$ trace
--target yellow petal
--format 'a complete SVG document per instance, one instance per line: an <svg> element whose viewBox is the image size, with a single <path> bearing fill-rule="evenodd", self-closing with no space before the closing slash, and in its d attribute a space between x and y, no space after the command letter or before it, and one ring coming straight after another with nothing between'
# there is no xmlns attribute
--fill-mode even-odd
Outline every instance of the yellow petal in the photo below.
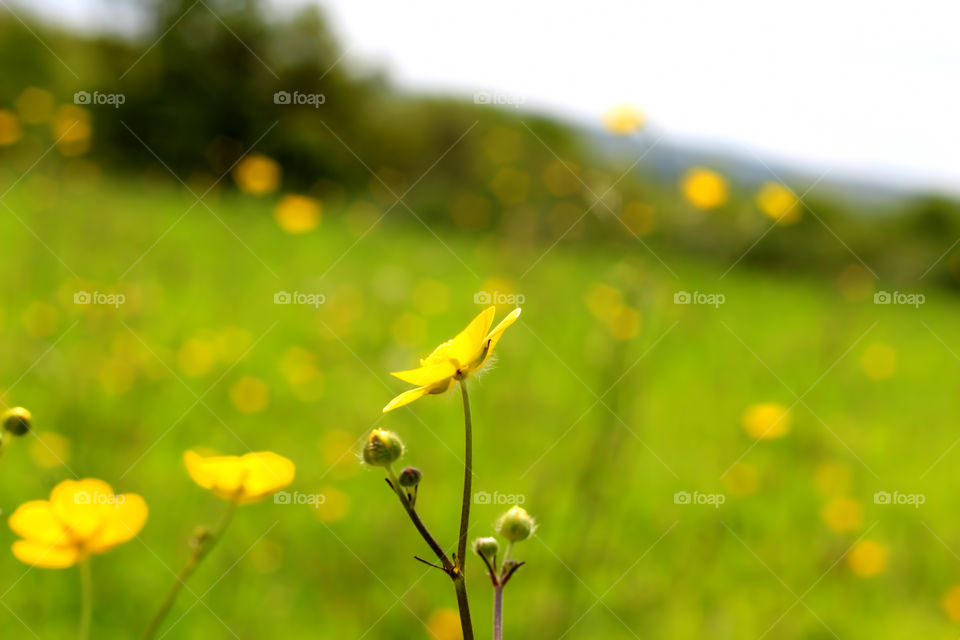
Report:
<svg viewBox="0 0 960 640"><path fill-rule="evenodd" d="M492 352L505 330L511 326L519 317L521 313L521 308L516 308L502 320L486 338L489 342L489 346L487 349L488 354Z"/></svg>
<svg viewBox="0 0 960 640"><path fill-rule="evenodd" d="M204 458L192 450L184 453L184 462L192 479L201 487L213 490L219 497L228 498L235 494L240 490L243 477L243 465L240 458L235 456L216 456Z"/></svg>
<svg viewBox="0 0 960 640"><path fill-rule="evenodd" d="M428 387L424 386L404 392L394 398L383 408L382 412L385 413L413 402L428 393Z"/></svg>
<svg viewBox="0 0 960 640"><path fill-rule="evenodd" d="M107 505L103 510L105 515L103 527L84 545L88 550L95 553L101 553L136 536L144 525L147 518L148 508L142 497L136 494L123 494L116 497L112 504Z"/></svg>
<svg viewBox="0 0 960 640"><path fill-rule="evenodd" d="M479 356L485 339L492 323L496 310L496 306L490 306L482 312L459 334L453 339L448 350L448 357L454 360L460 365L466 365L471 363Z"/></svg>
<svg viewBox="0 0 960 640"><path fill-rule="evenodd" d="M241 502L254 502L264 498L287 486L293 481L295 473L295 465L291 460L272 452L266 451L245 454L242 458L244 469L243 492L241 496Z"/></svg>
<svg viewBox="0 0 960 640"><path fill-rule="evenodd" d="M57 517L74 538L84 540L94 535L104 522L103 512L113 499L113 491L109 484L101 480L88 478L76 481L66 480L57 485L51 493L50 501Z"/></svg>
<svg viewBox="0 0 960 640"><path fill-rule="evenodd" d="M50 502L41 500L27 502L18 507L8 520L9 525L13 531L22 537L50 544L54 544L65 540L67 533L57 516Z"/></svg>
<svg viewBox="0 0 960 640"><path fill-rule="evenodd" d="M63 568L70 567L78 561L79 553L75 547L62 547L54 546L48 543L29 540L18 540L12 546L12 550L17 559L26 564L43 568Z"/></svg>
<svg viewBox="0 0 960 640"><path fill-rule="evenodd" d="M457 368L456 364L448 360L431 364L415 369L390 373L394 376L408 383L420 386L428 386L444 379L452 377L456 372Z"/></svg>

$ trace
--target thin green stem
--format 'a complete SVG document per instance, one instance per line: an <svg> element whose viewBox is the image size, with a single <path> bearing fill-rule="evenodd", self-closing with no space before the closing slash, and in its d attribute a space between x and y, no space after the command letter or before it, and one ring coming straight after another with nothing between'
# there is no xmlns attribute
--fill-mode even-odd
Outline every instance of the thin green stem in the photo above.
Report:
<svg viewBox="0 0 960 640"><path fill-rule="evenodd" d="M442 564L442 568L452 577L456 568L442 548L426 527L415 508L410 502L400 486L398 479L391 465L386 467L386 469L390 484L415 527Z"/></svg>
<svg viewBox="0 0 960 640"><path fill-rule="evenodd" d="M185 566L178 575L176 580L142 637L144 640L148 640L154 637L183 587L200 563L220 539L231 520L237 505L235 501L231 500L219 523L213 531L200 538L194 538L195 545L192 553Z"/></svg>
<svg viewBox="0 0 960 640"><path fill-rule="evenodd" d="M504 585L500 584L494 587L494 600L493 623L493 640L502 640L502 621Z"/></svg>
<svg viewBox="0 0 960 640"><path fill-rule="evenodd" d="M459 382L461 388L464 411L465 437L464 476L458 544L458 550L456 560L458 575L454 578L454 582L457 595L464 640L473 640L473 630L466 590L465 575L465 567L470 508L472 497L472 462L473 456L472 433L472 420L466 380L462 379Z"/></svg>
<svg viewBox="0 0 960 640"><path fill-rule="evenodd" d="M79 635L79 640L87 640L89 637L92 615L92 579L91 575L90 562L88 558L85 558L79 562L79 566L81 578L81 613Z"/></svg>
<svg viewBox="0 0 960 640"><path fill-rule="evenodd" d="M462 573L465 563L469 525L470 506L472 498L472 448L472 419L466 381L460 380L464 411L465 435L464 477L458 545L457 564Z"/></svg>

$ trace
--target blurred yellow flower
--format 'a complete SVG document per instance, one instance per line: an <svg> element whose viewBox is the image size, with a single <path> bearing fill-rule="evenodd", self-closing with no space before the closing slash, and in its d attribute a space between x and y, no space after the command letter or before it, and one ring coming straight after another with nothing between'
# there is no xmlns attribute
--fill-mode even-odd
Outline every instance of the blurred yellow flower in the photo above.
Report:
<svg viewBox="0 0 960 640"><path fill-rule="evenodd" d="M322 208L320 203L314 199L303 195L287 194L281 199L274 210L274 216L280 227L289 234L301 234L315 229L320 221Z"/></svg>
<svg viewBox="0 0 960 640"><path fill-rule="evenodd" d="M873 380L881 380L891 378L896 373L897 357L897 353L895 349L887 344L877 342L869 345L860 358L860 365L867 377Z"/></svg>
<svg viewBox="0 0 960 640"><path fill-rule="evenodd" d="M494 177L490 185L492 190L501 203L511 205L523 203L527 198L531 181L529 174L510 166L501 168Z"/></svg>
<svg viewBox="0 0 960 640"><path fill-rule="evenodd" d="M645 122L645 115L639 108L631 104L623 104L612 107L604 116L603 121L606 128L609 132L619 135L627 135L636 131L642 128Z"/></svg>
<svg viewBox="0 0 960 640"><path fill-rule="evenodd" d="M790 430L791 422L787 407L778 403L770 402L751 405L742 416L742 425L746 433L752 438L764 440L782 437Z"/></svg>
<svg viewBox="0 0 960 640"><path fill-rule="evenodd" d="M4 109L0 109L0 146L5 146L13 144L20 140L22 136L22 128L19 120L14 112Z"/></svg>
<svg viewBox="0 0 960 640"><path fill-rule="evenodd" d="M960 623L960 585L953 585L944 595L941 601L942 608L950 620L955 623Z"/></svg>
<svg viewBox="0 0 960 640"><path fill-rule="evenodd" d="M15 105L18 113L23 122L30 124L37 124L49 121L53 116L55 103L53 94L48 91L31 86L26 88L16 100Z"/></svg>
<svg viewBox="0 0 960 640"><path fill-rule="evenodd" d="M861 526L863 512L860 504L854 499L843 497L835 497L828 502L821 512L821 517L829 529L835 533L844 533L856 530Z"/></svg>
<svg viewBox="0 0 960 640"><path fill-rule="evenodd" d="M350 503L349 496L343 492L337 489L329 487L324 487L319 494L323 496L323 501L318 501L315 505L316 513L317 517L323 522L330 523L342 520L348 515L350 508ZM356 468L357 464L350 464L351 467Z"/></svg>
<svg viewBox="0 0 960 640"><path fill-rule="evenodd" d="M256 153L250 153L241 160L233 170L233 177L240 190L253 195L263 195L268 194L276 190L280 183L281 171L280 165L274 160L262 154Z"/></svg>
<svg viewBox="0 0 960 640"><path fill-rule="evenodd" d="M53 123L53 133L57 141L58 147L61 153L66 156L80 155L89 151L92 135L92 126L90 111L74 105L62 105L58 110Z"/></svg>
<svg viewBox="0 0 960 640"><path fill-rule="evenodd" d="M757 205L764 214L778 223L784 225L794 224L800 220L802 212L800 201L792 191L780 183L768 182L762 185L756 195Z"/></svg>
<svg viewBox="0 0 960 640"><path fill-rule="evenodd" d="M54 468L69 463L71 452L70 440L59 434L48 432L35 432L36 436L30 444L29 451L30 456L37 465L44 468Z"/></svg>
<svg viewBox="0 0 960 640"><path fill-rule="evenodd" d="M442 608L431 613L426 622L426 626L431 638L435 640L461 640L463 638L459 614L456 610L448 608Z"/></svg>
<svg viewBox="0 0 960 640"><path fill-rule="evenodd" d="M886 571L889 560L889 550L886 545L868 539L857 543L847 556L848 563L855 575L862 577L873 577Z"/></svg>
<svg viewBox="0 0 960 640"><path fill-rule="evenodd" d="M42 568L66 568L86 559L89 555L104 553L114 547L135 537L146 521L148 509L143 499L137 494L115 495L109 484L99 479L65 480L52 490L49 500L36 500L22 504L8 519L12 530L23 539L15 542L12 547L13 553L21 562Z"/></svg>
<svg viewBox="0 0 960 640"><path fill-rule="evenodd" d="M204 457L193 451L186 451L183 458L189 474L198 485L211 491L220 498L230 500L238 504L254 503L264 499L289 485L294 480L295 466L291 460L270 451L248 453L242 456L218 456Z"/></svg>
<svg viewBox="0 0 960 640"><path fill-rule="evenodd" d="M261 380L250 376L246 376L237 381L231 388L229 394L232 401L239 411L246 413L255 413L264 410L267 406L269 402L269 386Z"/></svg>
<svg viewBox="0 0 960 640"><path fill-rule="evenodd" d="M726 179L717 172L701 167L692 167L683 177L681 183L681 190L687 201L694 206L701 209L712 209L722 205L728 200L728 187Z"/></svg>
<svg viewBox="0 0 960 640"><path fill-rule="evenodd" d="M461 380L480 369L487 363L504 331L515 322L520 315L522 309L516 308L509 314L490 332L490 328L496 311L496 306L491 306L482 312L460 333L454 338L440 345L428 356L420 361L420 368L397 372L390 374L404 381L419 386L397 396L382 409L384 413L412 402L427 394L439 394L448 390L457 380Z"/></svg>
<svg viewBox="0 0 960 640"><path fill-rule="evenodd" d="M50 304L39 301L33 301L24 312L22 318L23 325L29 335L33 337L41 338L50 336L56 331L59 315L57 308Z"/></svg>
<svg viewBox="0 0 960 640"><path fill-rule="evenodd" d="M199 376L207 374L213 367L216 361L216 350L214 344L199 338L191 338L185 342L178 352L177 357L180 367L187 376Z"/></svg>

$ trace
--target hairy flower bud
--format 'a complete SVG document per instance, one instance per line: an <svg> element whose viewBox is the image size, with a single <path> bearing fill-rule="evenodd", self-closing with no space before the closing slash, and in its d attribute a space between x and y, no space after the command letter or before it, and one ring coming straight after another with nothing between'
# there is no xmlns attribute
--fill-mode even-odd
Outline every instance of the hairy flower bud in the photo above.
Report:
<svg viewBox="0 0 960 640"><path fill-rule="evenodd" d="M27 433L31 427L32 417L30 411L22 407L15 407L4 412L0 418L3 425L3 429L15 436L21 436Z"/></svg>
<svg viewBox="0 0 960 640"><path fill-rule="evenodd" d="M502 537L510 542L518 542L526 539L536 530L536 522L524 509L518 506L515 506L500 516L496 523L496 530Z"/></svg>
<svg viewBox="0 0 960 640"><path fill-rule="evenodd" d="M473 541L473 549L476 554L487 559L491 564L499 550L499 543L494 537L481 537Z"/></svg>
<svg viewBox="0 0 960 640"><path fill-rule="evenodd" d="M395 433L381 429L375 429L371 433L363 449L362 455L364 463L373 466L387 467L400 458L403 454L404 446L400 438Z"/></svg>
<svg viewBox="0 0 960 640"><path fill-rule="evenodd" d="M422 478L422 474L419 469L412 467L407 467L400 472L398 482L401 487L409 488L417 486L420 482Z"/></svg>

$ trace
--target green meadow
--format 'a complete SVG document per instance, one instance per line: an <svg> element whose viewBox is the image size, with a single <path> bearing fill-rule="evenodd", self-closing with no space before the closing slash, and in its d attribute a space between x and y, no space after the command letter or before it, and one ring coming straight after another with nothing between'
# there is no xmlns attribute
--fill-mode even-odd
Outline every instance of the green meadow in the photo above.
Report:
<svg viewBox="0 0 960 640"><path fill-rule="evenodd" d="M93 560L95 639L138 637L189 554L188 541L197 526L214 524L226 504L192 482L181 459L187 449L236 454L270 449L296 462L291 504L267 501L239 507L227 534L181 593L161 633L168 638L457 638L449 579L412 558L429 554L377 470L362 467L357 454L372 427L395 430L408 445L403 461L424 471L417 506L442 545L455 546L463 450L462 410L456 389L384 415L380 408L408 386L388 373L410 367L479 314L485 292L498 304L498 319L522 300L523 314L498 345L496 366L469 380L475 427L475 490L492 498L474 506L471 536L492 535L495 517L518 500L540 522L535 536L515 549L525 563L506 590L505 632L511 638L851 638L956 637L941 600L960 579L960 500L957 493L960 301L945 288L915 288L924 304L874 304L874 292L897 287L849 278L849 268L818 274L730 263L630 237L608 243L529 240L496 231L470 232L411 212L361 195L326 205L319 228L296 236L284 232L271 215L277 200L215 187L201 202L157 167L156 176L73 180L34 173L13 186L0 210L0 337L0 388L4 403L33 411L34 433L13 441L0 460L3 520L22 502L45 498L59 480L92 476L145 498L149 520L136 538ZM4 638L66 638L75 635L80 606L79 572L29 567L0 552L0 627ZM466 566L478 638L489 636L492 591L475 556ZM778 438L753 438L743 424L744 412L762 402L788 408ZM675 293L712 295L723 304L675 304ZM300 293L304 304L274 304L279 292ZM875 492L916 503L876 504ZM92 304L76 304L77 292L102 293ZM5 526L0 544L7 550L17 537ZM97 304L119 293L123 304Z"/></svg>

